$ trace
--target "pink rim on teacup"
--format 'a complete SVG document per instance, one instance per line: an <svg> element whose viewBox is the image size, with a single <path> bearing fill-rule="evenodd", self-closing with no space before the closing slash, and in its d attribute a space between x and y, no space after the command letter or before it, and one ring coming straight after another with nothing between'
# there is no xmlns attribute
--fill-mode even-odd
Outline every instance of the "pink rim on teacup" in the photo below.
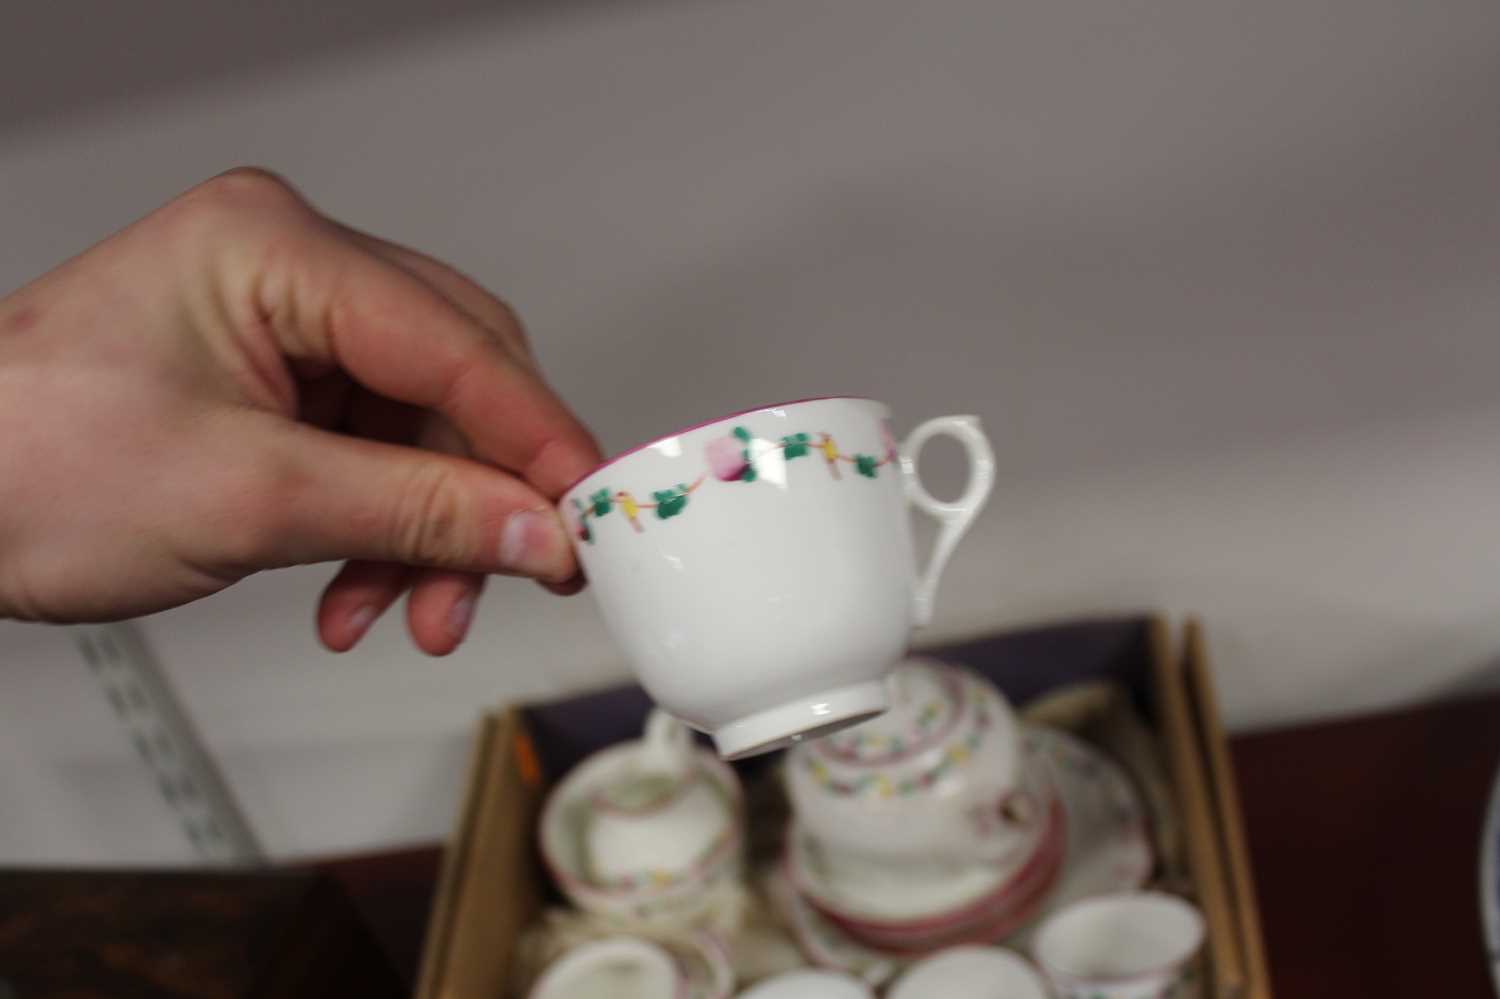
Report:
<svg viewBox="0 0 1500 999"><path fill-rule="evenodd" d="M694 935L693 943L702 955L712 977L710 985L712 993L698 999L730 999L734 986L734 975L732 954L726 942L716 933L704 931Z"/></svg>
<svg viewBox="0 0 1500 999"><path fill-rule="evenodd" d="M538 825L538 846L544 867L556 885L569 897L594 900L611 905L628 902L640 895L642 901L666 897L687 886L696 886L712 879L739 850L744 841L745 807L743 790L738 777L730 766L712 755L694 748L692 764L729 798L731 820L728 830L688 868L670 876L618 884L600 884L568 869L553 853L547 832L558 820L558 810L563 806L570 781L592 757L583 761L559 783L546 800ZM602 749L599 754L634 750L629 743Z"/></svg>

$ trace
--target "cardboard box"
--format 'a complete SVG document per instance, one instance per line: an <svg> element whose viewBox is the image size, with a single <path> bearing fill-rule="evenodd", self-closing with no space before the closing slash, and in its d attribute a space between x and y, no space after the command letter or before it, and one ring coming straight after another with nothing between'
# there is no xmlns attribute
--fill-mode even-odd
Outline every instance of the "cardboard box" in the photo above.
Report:
<svg viewBox="0 0 1500 999"><path fill-rule="evenodd" d="M1215 999L1266 999L1270 992L1238 804L1200 627L1190 622L1177 651L1172 649L1167 626L1157 618L1081 622L1006 633L924 650L984 672L1018 707L1062 686L1097 680L1118 682L1149 727L1168 772L1185 858L1186 887L1204 910L1208 926L1205 996ZM534 845L534 826L546 788L586 755L607 744L637 737L651 702L639 688L624 687L549 704L506 707L482 719L459 821L448 850L425 945L417 994L424 999L497 999L506 995L516 939L545 902L556 897L544 874ZM736 766L748 781L776 763L775 755L744 761Z"/></svg>

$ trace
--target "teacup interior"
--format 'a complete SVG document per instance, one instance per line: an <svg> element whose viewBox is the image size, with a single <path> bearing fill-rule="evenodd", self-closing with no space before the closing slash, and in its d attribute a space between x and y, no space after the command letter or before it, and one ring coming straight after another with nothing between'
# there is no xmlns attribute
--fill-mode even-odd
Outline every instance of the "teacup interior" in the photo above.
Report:
<svg viewBox="0 0 1500 999"><path fill-rule="evenodd" d="M600 819L619 819L615 824L628 829L639 812L622 804L650 809L655 802L671 798L683 785L679 780L660 784L648 775L643 787L636 785L640 776L637 744L624 743L597 752L575 767L553 791L540 821L539 832L541 850L555 876L582 885L582 890L605 890L595 884L596 871L591 861L589 844L590 830ZM701 778L724 812L735 813L737 792L732 772L712 761L700 763L695 777ZM620 808L615 815L598 809L605 791L623 795L626 801L611 800L611 807ZM694 858L682 857L684 865Z"/></svg>
<svg viewBox="0 0 1500 999"><path fill-rule="evenodd" d="M647 811L659 806L674 795L681 788L682 778L657 774L643 774L630 776L604 788L600 793L603 802L614 809L626 812Z"/></svg>
<svg viewBox="0 0 1500 999"><path fill-rule="evenodd" d="M1203 922L1195 907L1170 895L1146 892L1092 898L1063 910L1042 926L1036 941L1036 957L1047 969L1068 977L1087 980L1123 978L1171 968L1190 957L1203 939Z"/></svg>

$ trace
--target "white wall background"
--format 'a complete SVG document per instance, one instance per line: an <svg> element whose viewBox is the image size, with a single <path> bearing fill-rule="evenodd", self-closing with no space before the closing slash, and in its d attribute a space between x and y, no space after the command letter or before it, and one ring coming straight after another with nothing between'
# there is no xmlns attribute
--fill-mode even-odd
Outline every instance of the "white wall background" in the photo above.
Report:
<svg viewBox="0 0 1500 999"><path fill-rule="evenodd" d="M1005 469L995 501L946 577L936 633L954 634L1076 613L1158 608L1207 616L1231 723L1251 727L1446 695L1489 683L1500 654L1500 6L1490 1L1259 0L1249 3L1046 0L639 1L473 17L406 35L17 121L0 133L0 289L12 288L196 181L237 163L264 163L289 175L326 211L447 258L508 296L526 315L549 372L611 449L743 404L848 390L889 399L906 421L960 409L984 415ZM355 654L336 659L314 644L311 606L330 569L312 568L258 577L219 597L147 620L145 628L269 848L281 857L436 838L450 825L472 719L497 700L553 696L623 676L587 597L562 602L526 585L495 581L471 640L449 660L424 661L388 621ZM62 633L0 623L0 861L154 861L190 856ZM45 94L51 62L33 57L35 88Z"/></svg>

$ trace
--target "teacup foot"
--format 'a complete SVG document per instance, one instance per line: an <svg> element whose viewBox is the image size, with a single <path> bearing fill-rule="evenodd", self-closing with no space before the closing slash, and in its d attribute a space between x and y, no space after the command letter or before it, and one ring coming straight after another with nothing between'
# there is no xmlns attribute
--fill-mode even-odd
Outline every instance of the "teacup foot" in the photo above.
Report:
<svg viewBox="0 0 1500 999"><path fill-rule="evenodd" d="M727 760L740 759L776 750L804 740L820 737L867 720L884 712L890 706L884 682L874 681L849 686L792 701L775 708L760 712L724 726L711 733L719 754Z"/></svg>

